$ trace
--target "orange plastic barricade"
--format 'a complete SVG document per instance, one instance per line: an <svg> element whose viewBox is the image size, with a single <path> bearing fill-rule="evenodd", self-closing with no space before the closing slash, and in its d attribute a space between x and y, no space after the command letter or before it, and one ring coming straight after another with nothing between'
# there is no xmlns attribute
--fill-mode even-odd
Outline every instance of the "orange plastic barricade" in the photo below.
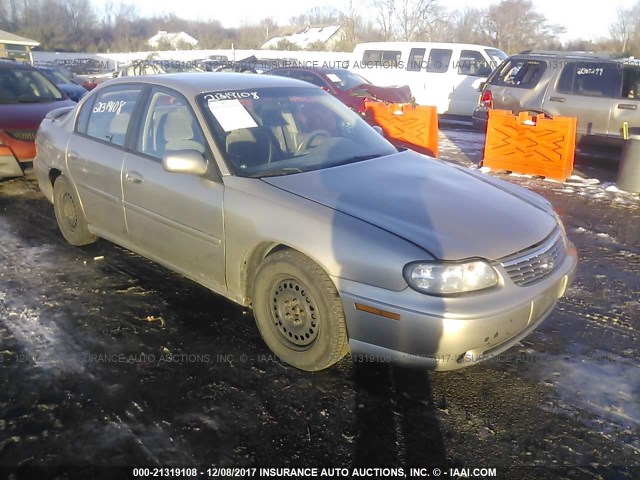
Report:
<svg viewBox="0 0 640 480"><path fill-rule="evenodd" d="M507 170L522 174L538 175L561 181L566 180L571 174L574 162L577 118L558 116L550 119L542 114L531 117L525 111L515 116L511 111L499 110L490 110L485 144L483 165L495 170Z"/></svg>
<svg viewBox="0 0 640 480"><path fill-rule="evenodd" d="M416 106L409 104L390 104L368 101L364 103L366 110L365 117L370 123L379 125L383 130L384 136L394 144L407 147L434 157L438 157L438 120L436 107L430 106Z"/></svg>

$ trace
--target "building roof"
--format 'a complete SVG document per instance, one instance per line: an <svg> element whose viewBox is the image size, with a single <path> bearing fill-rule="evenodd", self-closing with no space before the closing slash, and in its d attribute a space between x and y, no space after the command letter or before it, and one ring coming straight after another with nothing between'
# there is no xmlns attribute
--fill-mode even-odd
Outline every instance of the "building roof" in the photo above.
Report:
<svg viewBox="0 0 640 480"><path fill-rule="evenodd" d="M12 33L0 30L0 43L5 44L11 44L31 46L35 47L36 46L40 45L40 43L36 41L23 37L16 35Z"/></svg>
<svg viewBox="0 0 640 480"><path fill-rule="evenodd" d="M161 42L165 42L169 43L173 48L178 47L180 43L184 42L194 46L198 44L198 40L184 32L176 32L158 31L158 33L150 38L147 42L148 45L155 47Z"/></svg>
<svg viewBox="0 0 640 480"><path fill-rule="evenodd" d="M274 48L282 39L298 45L302 48L306 48L310 45L316 42L320 42L325 43L342 28L340 25L331 25L333 26L315 27L305 27L304 30L289 35L285 35L271 38L260 47L263 49Z"/></svg>

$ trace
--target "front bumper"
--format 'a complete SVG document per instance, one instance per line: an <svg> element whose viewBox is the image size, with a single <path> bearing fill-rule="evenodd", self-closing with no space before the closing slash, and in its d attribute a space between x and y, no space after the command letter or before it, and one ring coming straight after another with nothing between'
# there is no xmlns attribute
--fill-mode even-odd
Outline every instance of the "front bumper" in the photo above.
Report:
<svg viewBox="0 0 640 480"><path fill-rule="evenodd" d="M577 263L576 249L567 241L567 252L562 264L543 280L531 286L519 287L512 282L502 267L496 266L503 280L497 288L457 297L442 298L425 295L408 288L398 293L354 282L338 280L349 333L351 354L355 361L374 362L390 362L438 370L454 370L475 364L498 355L517 343L537 327L551 312L572 281ZM384 312L392 314L384 317L378 312Z"/></svg>

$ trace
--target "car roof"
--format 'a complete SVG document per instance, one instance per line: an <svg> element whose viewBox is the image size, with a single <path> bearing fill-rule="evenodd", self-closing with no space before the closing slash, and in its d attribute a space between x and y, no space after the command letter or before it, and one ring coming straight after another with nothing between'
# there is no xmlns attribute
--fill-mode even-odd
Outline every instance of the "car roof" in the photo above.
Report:
<svg viewBox="0 0 640 480"><path fill-rule="evenodd" d="M162 86L175 89L186 95L194 96L203 93L224 90L242 90L258 88L279 87L309 87L309 83L298 80L279 76L229 72L185 72L183 73L176 73L136 76L129 76L112 79L103 83L103 86L121 84L146 84Z"/></svg>
<svg viewBox="0 0 640 480"><path fill-rule="evenodd" d="M530 51L532 52L527 51L512 55L508 58L536 59L537 60L552 61L560 58L564 59L592 61L607 63L620 62L639 62L639 60L631 58L624 58L618 55L608 53L573 51Z"/></svg>
<svg viewBox="0 0 640 480"><path fill-rule="evenodd" d="M36 70L35 68L27 64L26 64L9 59L2 59L0 62L0 69L17 69L32 70Z"/></svg>
<svg viewBox="0 0 640 480"><path fill-rule="evenodd" d="M334 67L310 67L299 65L293 65L289 66L278 67L271 70L299 70L315 72L320 73L343 72L354 73L349 70L344 68Z"/></svg>

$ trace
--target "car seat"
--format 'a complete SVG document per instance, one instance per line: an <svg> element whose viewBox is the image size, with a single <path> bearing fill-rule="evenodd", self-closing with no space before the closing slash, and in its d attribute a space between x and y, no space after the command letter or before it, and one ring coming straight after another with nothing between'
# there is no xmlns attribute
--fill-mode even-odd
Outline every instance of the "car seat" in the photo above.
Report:
<svg viewBox="0 0 640 480"><path fill-rule="evenodd" d="M204 146L203 142L196 139L191 117L184 107L180 107L167 113L164 119L163 132L165 142L164 151L194 150L204 154Z"/></svg>
<svg viewBox="0 0 640 480"><path fill-rule="evenodd" d="M226 139L226 147L227 157L235 167L242 170L256 167L265 166L271 162L280 159L281 152L277 145L277 141L271 131L264 128L257 127L253 128L246 128L234 130L229 133Z"/></svg>

